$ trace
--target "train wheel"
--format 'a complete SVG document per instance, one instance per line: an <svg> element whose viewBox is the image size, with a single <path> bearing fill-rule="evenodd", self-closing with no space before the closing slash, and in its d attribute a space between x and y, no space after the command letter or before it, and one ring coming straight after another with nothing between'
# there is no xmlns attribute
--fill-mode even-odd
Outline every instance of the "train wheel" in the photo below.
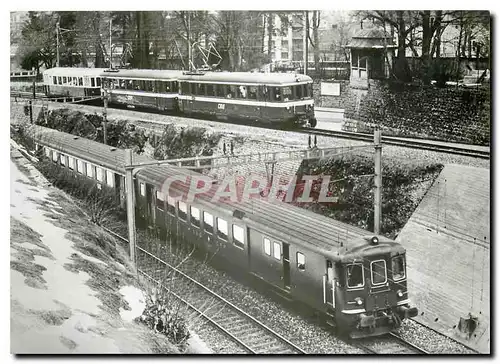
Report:
<svg viewBox="0 0 500 364"><path fill-rule="evenodd" d="M316 128L317 123L317 119L315 118L311 118L309 121L310 127L314 128L315 126Z"/></svg>

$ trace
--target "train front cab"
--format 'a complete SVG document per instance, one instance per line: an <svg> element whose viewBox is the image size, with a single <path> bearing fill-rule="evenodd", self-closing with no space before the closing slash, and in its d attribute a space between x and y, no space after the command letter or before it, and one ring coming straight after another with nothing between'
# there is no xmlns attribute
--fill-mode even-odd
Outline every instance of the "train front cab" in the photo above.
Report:
<svg viewBox="0 0 500 364"><path fill-rule="evenodd" d="M326 284L331 283L331 295L326 296L334 308L337 328L339 332L347 334L352 338L380 335L398 328L403 320L418 315L417 307L411 307L408 297L405 252L403 248L399 246L398 248L378 247L378 237L371 237L371 247L365 249L362 254L350 255L340 258L335 267L327 268L329 264L327 260ZM373 247L374 251L370 252Z"/></svg>

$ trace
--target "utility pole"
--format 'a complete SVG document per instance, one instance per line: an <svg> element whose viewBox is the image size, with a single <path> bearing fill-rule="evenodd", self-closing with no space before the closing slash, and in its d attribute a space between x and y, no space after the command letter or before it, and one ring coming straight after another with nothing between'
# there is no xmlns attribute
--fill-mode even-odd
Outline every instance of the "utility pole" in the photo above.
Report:
<svg viewBox="0 0 500 364"><path fill-rule="evenodd" d="M308 11L304 11L304 17L305 17L303 25L304 25L303 36L303 74L307 76L307 41L308 41L307 37L308 27L307 28Z"/></svg>
<svg viewBox="0 0 500 364"><path fill-rule="evenodd" d="M135 231L136 233L135 218L134 191L133 178L133 168L132 159L133 157L131 149L125 149L125 168L126 172L125 181L126 197L127 213L128 227L130 250L130 257L131 261L135 264L136 238Z"/></svg>
<svg viewBox="0 0 500 364"><path fill-rule="evenodd" d="M380 228L382 211L381 207L382 193L382 176L381 159L382 155L381 132L379 128L374 131L374 145L375 149L374 160L375 167L374 182L375 191L374 192L374 232L376 235L380 234Z"/></svg>
<svg viewBox="0 0 500 364"><path fill-rule="evenodd" d="M104 106L103 113L103 134L104 144L108 145L107 144L107 118L108 98L108 93L106 89L107 88L104 88L103 101Z"/></svg>
<svg viewBox="0 0 500 364"><path fill-rule="evenodd" d="M192 61L191 38L190 39L191 31L191 22L190 17L191 19L190 11L187 11L188 17L187 21L188 29L187 39L188 43L188 71L191 71L192 69Z"/></svg>
<svg viewBox="0 0 500 364"><path fill-rule="evenodd" d="M59 21L57 21L56 26L56 67L59 67L59 30L60 26Z"/></svg>
<svg viewBox="0 0 500 364"><path fill-rule="evenodd" d="M109 68L112 69L112 19L110 16L109 27L109 63Z"/></svg>

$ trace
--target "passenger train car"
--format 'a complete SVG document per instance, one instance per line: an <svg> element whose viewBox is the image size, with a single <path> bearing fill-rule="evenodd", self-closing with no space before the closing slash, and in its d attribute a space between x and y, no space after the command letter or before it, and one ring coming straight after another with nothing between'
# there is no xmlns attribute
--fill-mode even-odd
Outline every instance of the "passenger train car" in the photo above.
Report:
<svg viewBox="0 0 500 364"><path fill-rule="evenodd" d="M312 89L312 80L309 76L294 74L272 74L233 72L189 72L165 70L116 70L73 68L54 68L44 72L44 80L48 96L82 96L82 90L86 95L107 94L111 104L120 104L132 108L143 108L158 111L178 113L184 115L218 119L228 121L238 120L287 126L295 126L308 125L315 128L317 122L314 116L314 103ZM76 95L71 95L73 89Z"/></svg>
<svg viewBox="0 0 500 364"><path fill-rule="evenodd" d="M285 203L260 199L239 202L223 201L212 202L213 189L218 188L218 183L214 183L211 190L189 202L187 198L175 201L172 196L186 195L188 183L178 181L172 184L169 191L163 191L163 184L168 177L183 175L195 175L195 172L165 165L144 167L134 177L134 197L137 220L157 229L162 237L167 233L185 237L202 249L214 252L227 269L247 274L266 284L281 295L306 305L323 314L326 321L353 338L386 333L398 327L403 319L417 315L417 309L409 304L405 249L394 241ZM114 189L118 198L124 204L124 150L111 147L79 137L38 126L32 126L29 132L39 152L70 173L91 179L102 188ZM135 162L152 160L144 156L134 155Z"/></svg>

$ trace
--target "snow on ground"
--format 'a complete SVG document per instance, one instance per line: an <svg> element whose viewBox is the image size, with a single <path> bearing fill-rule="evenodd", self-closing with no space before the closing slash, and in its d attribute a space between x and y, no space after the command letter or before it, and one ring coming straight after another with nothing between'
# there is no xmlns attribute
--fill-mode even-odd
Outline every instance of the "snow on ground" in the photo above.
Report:
<svg viewBox="0 0 500 364"><path fill-rule="evenodd" d="M47 217L42 209L69 216L60 203L53 202L54 194L63 195L60 191L52 187L17 150L13 149L11 153L10 167L11 177L11 244L11 283L10 288L11 314L10 323L11 353L19 354L112 353L178 353L177 349L166 341L164 336L154 333L142 325L130 321L135 316L139 316L141 312L138 289L127 285L121 291L123 298L132 310L123 315L123 320L118 314L114 316L96 291L89 286L90 275L79 269L68 269L77 262L103 267L115 267L114 262L106 262L89 256L75 249L75 242L68 240L68 230L57 226L56 219ZM77 216L71 215L71 220L76 220L75 224L84 224L83 220L79 221Z"/></svg>
<svg viewBox="0 0 500 364"><path fill-rule="evenodd" d="M120 314L121 318L125 321L131 321L142 314L146 306L145 302L145 298L143 292L139 289L133 286L125 286L120 289L120 292L125 298L132 310L126 310L120 309Z"/></svg>

